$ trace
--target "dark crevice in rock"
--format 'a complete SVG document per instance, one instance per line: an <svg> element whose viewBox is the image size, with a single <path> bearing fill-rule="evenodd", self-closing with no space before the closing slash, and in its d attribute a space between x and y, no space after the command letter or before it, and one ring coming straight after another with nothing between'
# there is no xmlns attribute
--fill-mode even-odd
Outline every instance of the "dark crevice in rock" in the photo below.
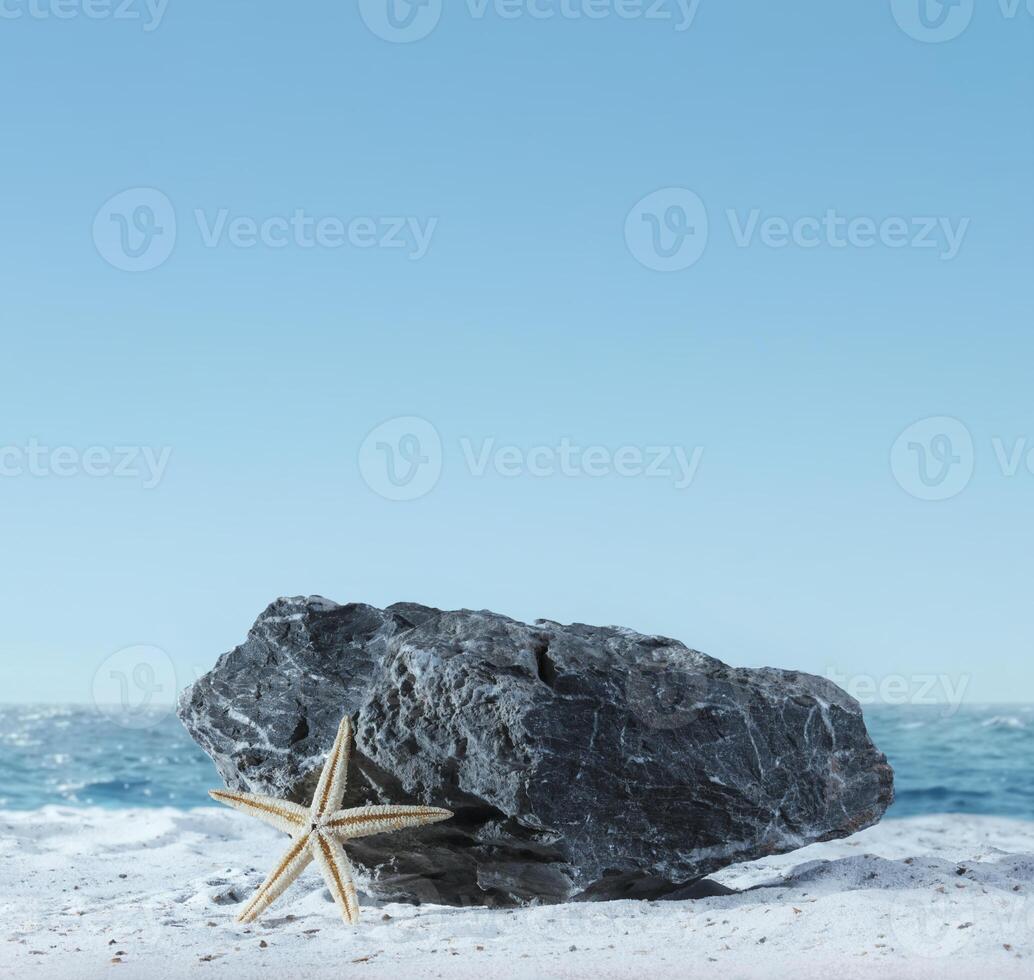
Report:
<svg viewBox="0 0 1034 980"><path fill-rule="evenodd" d="M695 900L713 897L720 897L737 894L737 891L714 880L705 878L687 885L677 887L668 893L660 896L659 900L670 901Z"/></svg>
<svg viewBox="0 0 1034 980"><path fill-rule="evenodd" d="M699 893L693 894L694 887L705 885L704 881L698 882L691 886L683 886L657 876L645 876L633 873L626 873L605 877L575 897L574 901L653 900L665 899L676 893L686 893L679 896L685 898L705 897L706 888L700 889ZM724 892L715 891L710 894L731 894L731 889ZM712 882L707 882L718 890L724 887Z"/></svg>
<svg viewBox="0 0 1034 980"><path fill-rule="evenodd" d="M303 716L298 723L291 735L289 741L289 745L294 745L308 737L309 733L309 727L307 719Z"/></svg>
<svg viewBox="0 0 1034 980"><path fill-rule="evenodd" d="M536 639L533 649L535 658L538 677L547 687L554 688L557 675L556 665L549 655L550 641L548 635L540 635Z"/></svg>
<svg viewBox="0 0 1034 980"><path fill-rule="evenodd" d="M495 822L502 823L507 821L506 815L497 808L487 804L472 803L465 805L454 805L452 811L454 815L449 825L455 827L480 827L486 824Z"/></svg>

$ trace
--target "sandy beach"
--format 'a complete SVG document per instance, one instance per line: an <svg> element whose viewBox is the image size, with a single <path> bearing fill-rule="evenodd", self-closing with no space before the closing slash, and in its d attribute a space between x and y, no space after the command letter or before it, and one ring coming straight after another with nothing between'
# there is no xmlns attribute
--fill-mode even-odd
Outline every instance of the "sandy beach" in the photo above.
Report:
<svg viewBox="0 0 1034 980"><path fill-rule="evenodd" d="M2 859L0 976L49 978L117 976L128 978L339 976L344 967L363 977L560 977L685 976L689 971L717 968L724 977L838 977L953 978L1034 977L1034 823L978 816L932 816L885 822L847 840L811 846L791 854L726 869L713 878L739 893L693 901L584 903L505 910L369 904L364 897L363 920L356 930L342 925L318 875L311 870L256 925L235 925L236 908L263 877L284 845L278 835L233 812L214 810L84 810L50 807L37 811L0 813Z"/></svg>

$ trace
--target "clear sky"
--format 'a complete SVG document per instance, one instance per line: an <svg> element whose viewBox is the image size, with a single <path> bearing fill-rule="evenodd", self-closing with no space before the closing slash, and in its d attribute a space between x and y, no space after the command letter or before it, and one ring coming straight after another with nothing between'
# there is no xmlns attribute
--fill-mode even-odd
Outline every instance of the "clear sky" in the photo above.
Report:
<svg viewBox="0 0 1034 980"><path fill-rule="evenodd" d="M0 25L3 136L0 255L0 497L3 700L90 701L139 660L184 686L238 641L273 597L309 593L382 605L399 599L666 633L733 664L793 667L884 687L888 698L964 689L967 700L1034 700L1034 432L1032 18L1023 3L797 2L542 0L385 6L386 0L268 4L182 0L118 7L91 0L3 0Z"/></svg>

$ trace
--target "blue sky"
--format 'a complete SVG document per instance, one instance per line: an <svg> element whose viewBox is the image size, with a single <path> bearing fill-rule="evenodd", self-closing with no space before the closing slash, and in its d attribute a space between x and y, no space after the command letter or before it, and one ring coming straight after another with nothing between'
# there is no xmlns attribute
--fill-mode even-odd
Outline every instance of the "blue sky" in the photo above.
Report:
<svg viewBox="0 0 1034 980"><path fill-rule="evenodd" d="M578 0L395 9L428 34L404 44L376 36L377 1L296 5L170 0L158 20L141 1L122 9L7 0L0 22L0 78L4 85L0 258L5 364L0 420L4 699L90 701L126 648L158 648L169 656L166 693L211 666L276 595L318 593L340 600L491 608L517 617L619 624L676 637L731 663L782 665L879 685L901 677L914 698L932 676L971 700L1034 700L1031 602L1034 487L1031 300L1034 136L1030 13L1005 1L909 13L907 2L785 5L700 0L685 31L679 6ZM922 36L943 12L956 37Z"/></svg>

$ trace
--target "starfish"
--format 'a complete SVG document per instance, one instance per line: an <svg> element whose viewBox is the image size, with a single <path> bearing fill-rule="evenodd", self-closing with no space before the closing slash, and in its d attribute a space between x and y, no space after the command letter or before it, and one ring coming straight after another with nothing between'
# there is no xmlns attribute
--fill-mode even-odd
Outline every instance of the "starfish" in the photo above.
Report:
<svg viewBox="0 0 1034 980"><path fill-rule="evenodd" d="M292 883L315 859L346 924L357 924L359 916L359 905L350 864L341 841L439 822L454 816L449 810L424 806L382 805L340 810L345 790L353 732L352 719L346 715L340 724L337 735L321 774L312 804L308 809L292 802L256 794L219 790L209 791L213 799L239 810L291 835L291 845L272 872L257 890L236 919L242 923L254 922Z"/></svg>

